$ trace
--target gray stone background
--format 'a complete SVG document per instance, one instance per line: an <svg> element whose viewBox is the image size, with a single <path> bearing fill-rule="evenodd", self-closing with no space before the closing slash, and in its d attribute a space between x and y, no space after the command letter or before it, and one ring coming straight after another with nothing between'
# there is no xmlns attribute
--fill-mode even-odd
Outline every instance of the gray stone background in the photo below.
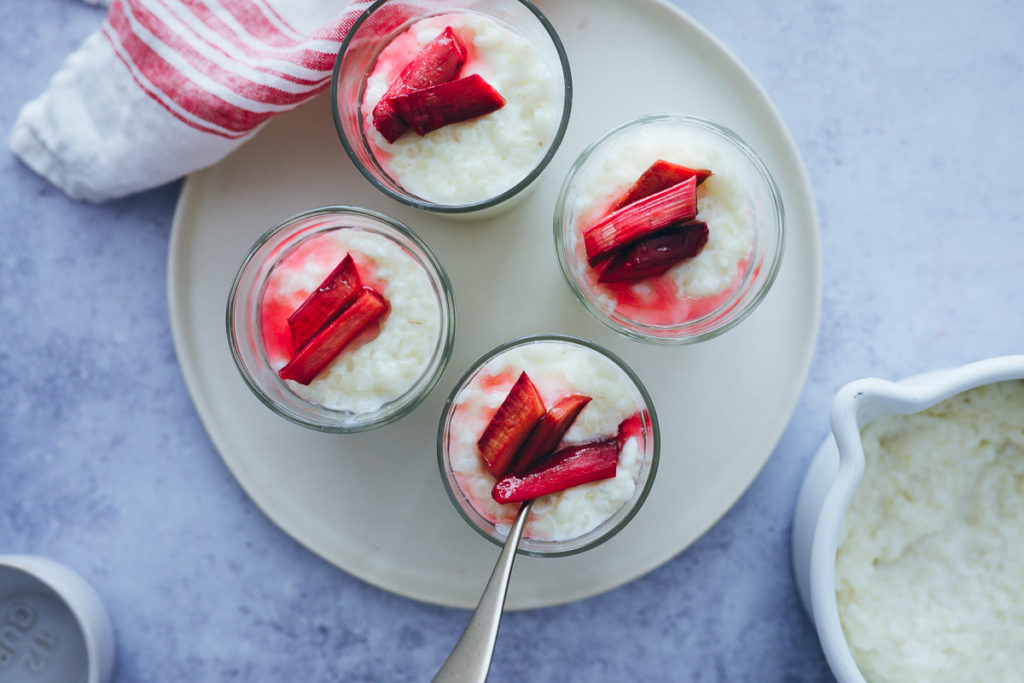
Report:
<svg viewBox="0 0 1024 683"><path fill-rule="evenodd" d="M507 615L500 636L491 681L815 681L831 679L814 632L799 604L789 564L789 527L796 494L808 461L827 431L828 402L844 382L867 374L891 378L1022 350L1024 298L1021 163L1024 158L1024 5L1007 0L970 3L911 1L757 3L675 0L740 58L774 100L798 144L814 188L823 237L824 293L820 338L806 386L787 430L761 474L735 507L699 541L659 569L617 590L569 605ZM4 150L0 154L0 551L45 554L80 570L104 596L116 625L119 650L115 681L408 681L430 679L463 628L469 613L411 602L364 584L305 550L265 518L235 482L212 447L185 390L171 342L165 286L168 239L179 183L99 206L71 202ZM61 61L102 21L103 11L74 0L6 0L0 4L0 129L6 135L20 105L40 92Z"/></svg>

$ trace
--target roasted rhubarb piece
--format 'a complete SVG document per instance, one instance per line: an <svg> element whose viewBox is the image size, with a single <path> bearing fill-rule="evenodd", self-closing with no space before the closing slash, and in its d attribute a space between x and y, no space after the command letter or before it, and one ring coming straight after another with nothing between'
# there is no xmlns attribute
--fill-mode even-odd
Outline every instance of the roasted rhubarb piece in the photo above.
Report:
<svg viewBox="0 0 1024 683"><path fill-rule="evenodd" d="M696 182L698 186L713 174L710 170L702 169L694 169L659 159L653 163L612 207L611 211L617 210L627 205L667 188L691 177L696 177Z"/></svg>
<svg viewBox="0 0 1024 683"><path fill-rule="evenodd" d="M497 411L491 419L477 443L479 449L484 461L495 477L501 477L508 471L516 454L545 413L545 408L541 396L526 373L522 372Z"/></svg>
<svg viewBox="0 0 1024 683"><path fill-rule="evenodd" d="M278 373L282 379L291 380L307 385L367 326L385 314L389 308L388 302L375 290L364 287L350 305L316 334L306 345L299 349L289 362Z"/></svg>
<svg viewBox="0 0 1024 683"><path fill-rule="evenodd" d="M469 76L388 98L387 100L402 119L417 133L422 135L447 125L488 114L504 106L505 99L477 73Z"/></svg>
<svg viewBox="0 0 1024 683"><path fill-rule="evenodd" d="M346 255L338 265L288 318L294 349L300 349L321 329L332 319L350 304L360 292L361 284L359 275L351 255Z"/></svg>
<svg viewBox="0 0 1024 683"><path fill-rule="evenodd" d="M466 60L466 50L451 27L446 27L441 34L422 48L389 86L387 90L372 112L373 126L392 144L408 129L408 125L393 109L389 99L416 90L427 88L454 79Z"/></svg>
<svg viewBox="0 0 1024 683"><path fill-rule="evenodd" d="M697 214L696 191L696 177L691 177L686 180L628 205L607 215L584 233L584 242L589 265L593 267L616 252L675 223L683 223L693 220Z"/></svg>
<svg viewBox="0 0 1024 683"><path fill-rule="evenodd" d="M520 450L515 460L514 471L522 474L536 461L553 452L584 407L591 401L590 397L580 394L570 394L559 399L544 415Z"/></svg>
<svg viewBox="0 0 1024 683"><path fill-rule="evenodd" d="M619 426L617 436L617 441L620 452L624 448L627 441L631 438L640 438L642 433L643 424L640 412L622 421Z"/></svg>
<svg viewBox="0 0 1024 683"><path fill-rule="evenodd" d="M613 437L607 440L571 446L563 449L522 475L511 475L498 480L492 490L492 498L500 504L521 502L590 482L615 477L619 452L617 439Z"/></svg>
<svg viewBox="0 0 1024 683"><path fill-rule="evenodd" d="M661 274L680 262L698 255L708 241L709 232L706 222L695 222L670 228L637 242L609 258L597 281L604 283L634 281Z"/></svg>

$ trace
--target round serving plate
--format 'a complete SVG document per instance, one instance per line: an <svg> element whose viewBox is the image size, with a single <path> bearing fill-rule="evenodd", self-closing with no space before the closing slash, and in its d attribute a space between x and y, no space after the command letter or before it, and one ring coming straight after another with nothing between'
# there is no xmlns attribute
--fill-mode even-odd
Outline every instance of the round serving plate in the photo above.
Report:
<svg viewBox="0 0 1024 683"><path fill-rule="evenodd" d="M591 339L624 358L646 383L662 422L661 465L649 499L630 525L605 545L578 556L556 559L520 558L508 597L510 610L569 602L616 587L655 568L691 544L737 500L769 457L793 411L808 370L817 332L821 297L819 234L811 189L794 143L770 100L733 55L679 10L656 0L592 0L537 3L558 31L570 56L575 90L571 123L560 150L527 199L499 217L472 223L457 222L404 207L378 193L351 165L334 133L328 101L323 97L271 121L259 134L219 164L189 176L179 200L172 233L168 270L171 325L181 369L198 412L221 457L257 505L288 534L342 569L390 592L441 605L473 607L494 564L496 549L465 524L447 498L438 474L434 449L437 424L446 395L460 374L485 351L511 338L540 333L564 333ZM590 317L571 295L556 263L551 226L556 193L569 167L585 145L610 128L637 115L664 112L691 114L714 120L738 132L762 157L778 182L785 205L788 231L782 269L769 295L747 320L719 338L688 347L654 347L621 338ZM231 360L225 333L225 303L236 268L255 239L269 227L302 210L330 204L351 204L381 211L409 225L432 247L452 278L457 308L457 334L451 363L430 397L400 422L370 433L341 436L308 431L272 414L249 392Z"/></svg>

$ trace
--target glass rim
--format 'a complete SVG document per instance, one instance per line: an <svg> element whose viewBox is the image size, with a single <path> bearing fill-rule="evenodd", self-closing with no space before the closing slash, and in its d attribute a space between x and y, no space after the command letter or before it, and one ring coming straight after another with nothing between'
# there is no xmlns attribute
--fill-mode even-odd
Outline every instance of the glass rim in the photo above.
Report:
<svg viewBox="0 0 1024 683"><path fill-rule="evenodd" d="M580 345L596 352L609 359L627 375L641 397L651 425L649 437L650 447L649 467L639 495L625 503L632 505L624 516L602 534L584 545L566 550L536 550L519 547L516 552L527 556L548 558L574 555L601 545L616 535L632 520L648 497L657 473L660 457L660 427L654 403L644 384L630 366L616 354L590 340L563 334L535 334L512 339L498 345L479 357L460 377L454 385L442 408L437 434L436 451L440 475L446 494L464 521L479 534L499 547L504 546L505 538L499 539L490 535L468 515L447 477L446 439L452 407L455 399L468 382L486 363L507 350L531 343L551 341ZM542 541L555 544L567 541Z"/></svg>
<svg viewBox="0 0 1024 683"><path fill-rule="evenodd" d="M560 269L573 295L595 319L622 336L654 345L675 346L697 343L716 337L730 330L748 317L768 294L781 268L786 238L785 211L780 190L763 160L735 131L721 124L698 116L670 113L639 116L613 127L588 145L578 156L567 173L556 200L553 224L556 254ZM774 210L772 214L778 228L775 249L765 253L763 262L768 264L768 270L755 273L755 269L750 269L735 292L712 311L697 318L672 325L657 325L629 320L637 329L628 328L592 302L586 295L574 276L564 251L565 243L563 232L569 189L581 169L598 148L625 131L647 124L660 122L677 122L700 127L722 136L737 148L751 163L768 188ZM733 316L711 329L687 335L685 330L693 328L731 309L737 309ZM761 287L745 298L743 285L751 282L762 273L764 277Z"/></svg>
<svg viewBox="0 0 1024 683"><path fill-rule="evenodd" d="M375 188L394 200L414 208L440 214L466 214L492 208L512 199L535 181L548 166L560 146L567 129L572 107L573 86L568 56L560 39L553 26L543 13L529 0L514 0L530 11L539 22L551 40L557 54L561 68L563 87L563 107L558 127L545 154L531 171L512 187L486 200L467 204L441 204L422 199L410 194L401 194L382 184L362 163L344 132L338 105L338 86L341 64L351 41L360 27L383 5L397 0L377 0L361 13L347 33L336 56L329 89L332 117L337 135L347 155L357 169ZM360 132L364 125L360 116Z"/></svg>
<svg viewBox="0 0 1024 683"><path fill-rule="evenodd" d="M247 386L259 400L277 414L298 425L325 433L344 434L368 431L390 424L407 415L424 401L439 381L446 368L454 347L456 320L455 303L452 285L443 266L429 247L411 228L386 215L370 209L345 205L331 205L302 211L280 222L262 234L253 244L237 270L229 292L225 319L230 351L235 365ZM406 392L393 398L376 410L381 414L376 419L354 423L325 423L284 406L269 395L249 372L239 350L238 332L235 328L234 317L239 288L244 275L261 248L281 232L301 221L320 216L343 216L354 215L368 218L396 231L415 245L422 253L424 260L414 253L415 262L427 271L428 279L439 284L441 328L436 346L424 371L436 365L431 375L421 384L425 375L420 375ZM335 410L321 406L326 410L339 415L349 414L349 411ZM418 392L412 398L402 402L414 392Z"/></svg>

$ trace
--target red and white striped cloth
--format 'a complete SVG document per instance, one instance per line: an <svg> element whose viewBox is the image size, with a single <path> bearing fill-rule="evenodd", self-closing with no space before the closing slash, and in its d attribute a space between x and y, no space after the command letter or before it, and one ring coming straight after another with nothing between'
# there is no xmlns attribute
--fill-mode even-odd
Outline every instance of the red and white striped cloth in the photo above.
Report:
<svg viewBox="0 0 1024 683"><path fill-rule="evenodd" d="M273 115L294 108L328 87L335 57L349 27L370 3L341 0L111 0L107 19L61 67L44 92L23 107L8 137L11 148L24 162L73 198L99 202L154 187L218 161L257 131Z"/></svg>

